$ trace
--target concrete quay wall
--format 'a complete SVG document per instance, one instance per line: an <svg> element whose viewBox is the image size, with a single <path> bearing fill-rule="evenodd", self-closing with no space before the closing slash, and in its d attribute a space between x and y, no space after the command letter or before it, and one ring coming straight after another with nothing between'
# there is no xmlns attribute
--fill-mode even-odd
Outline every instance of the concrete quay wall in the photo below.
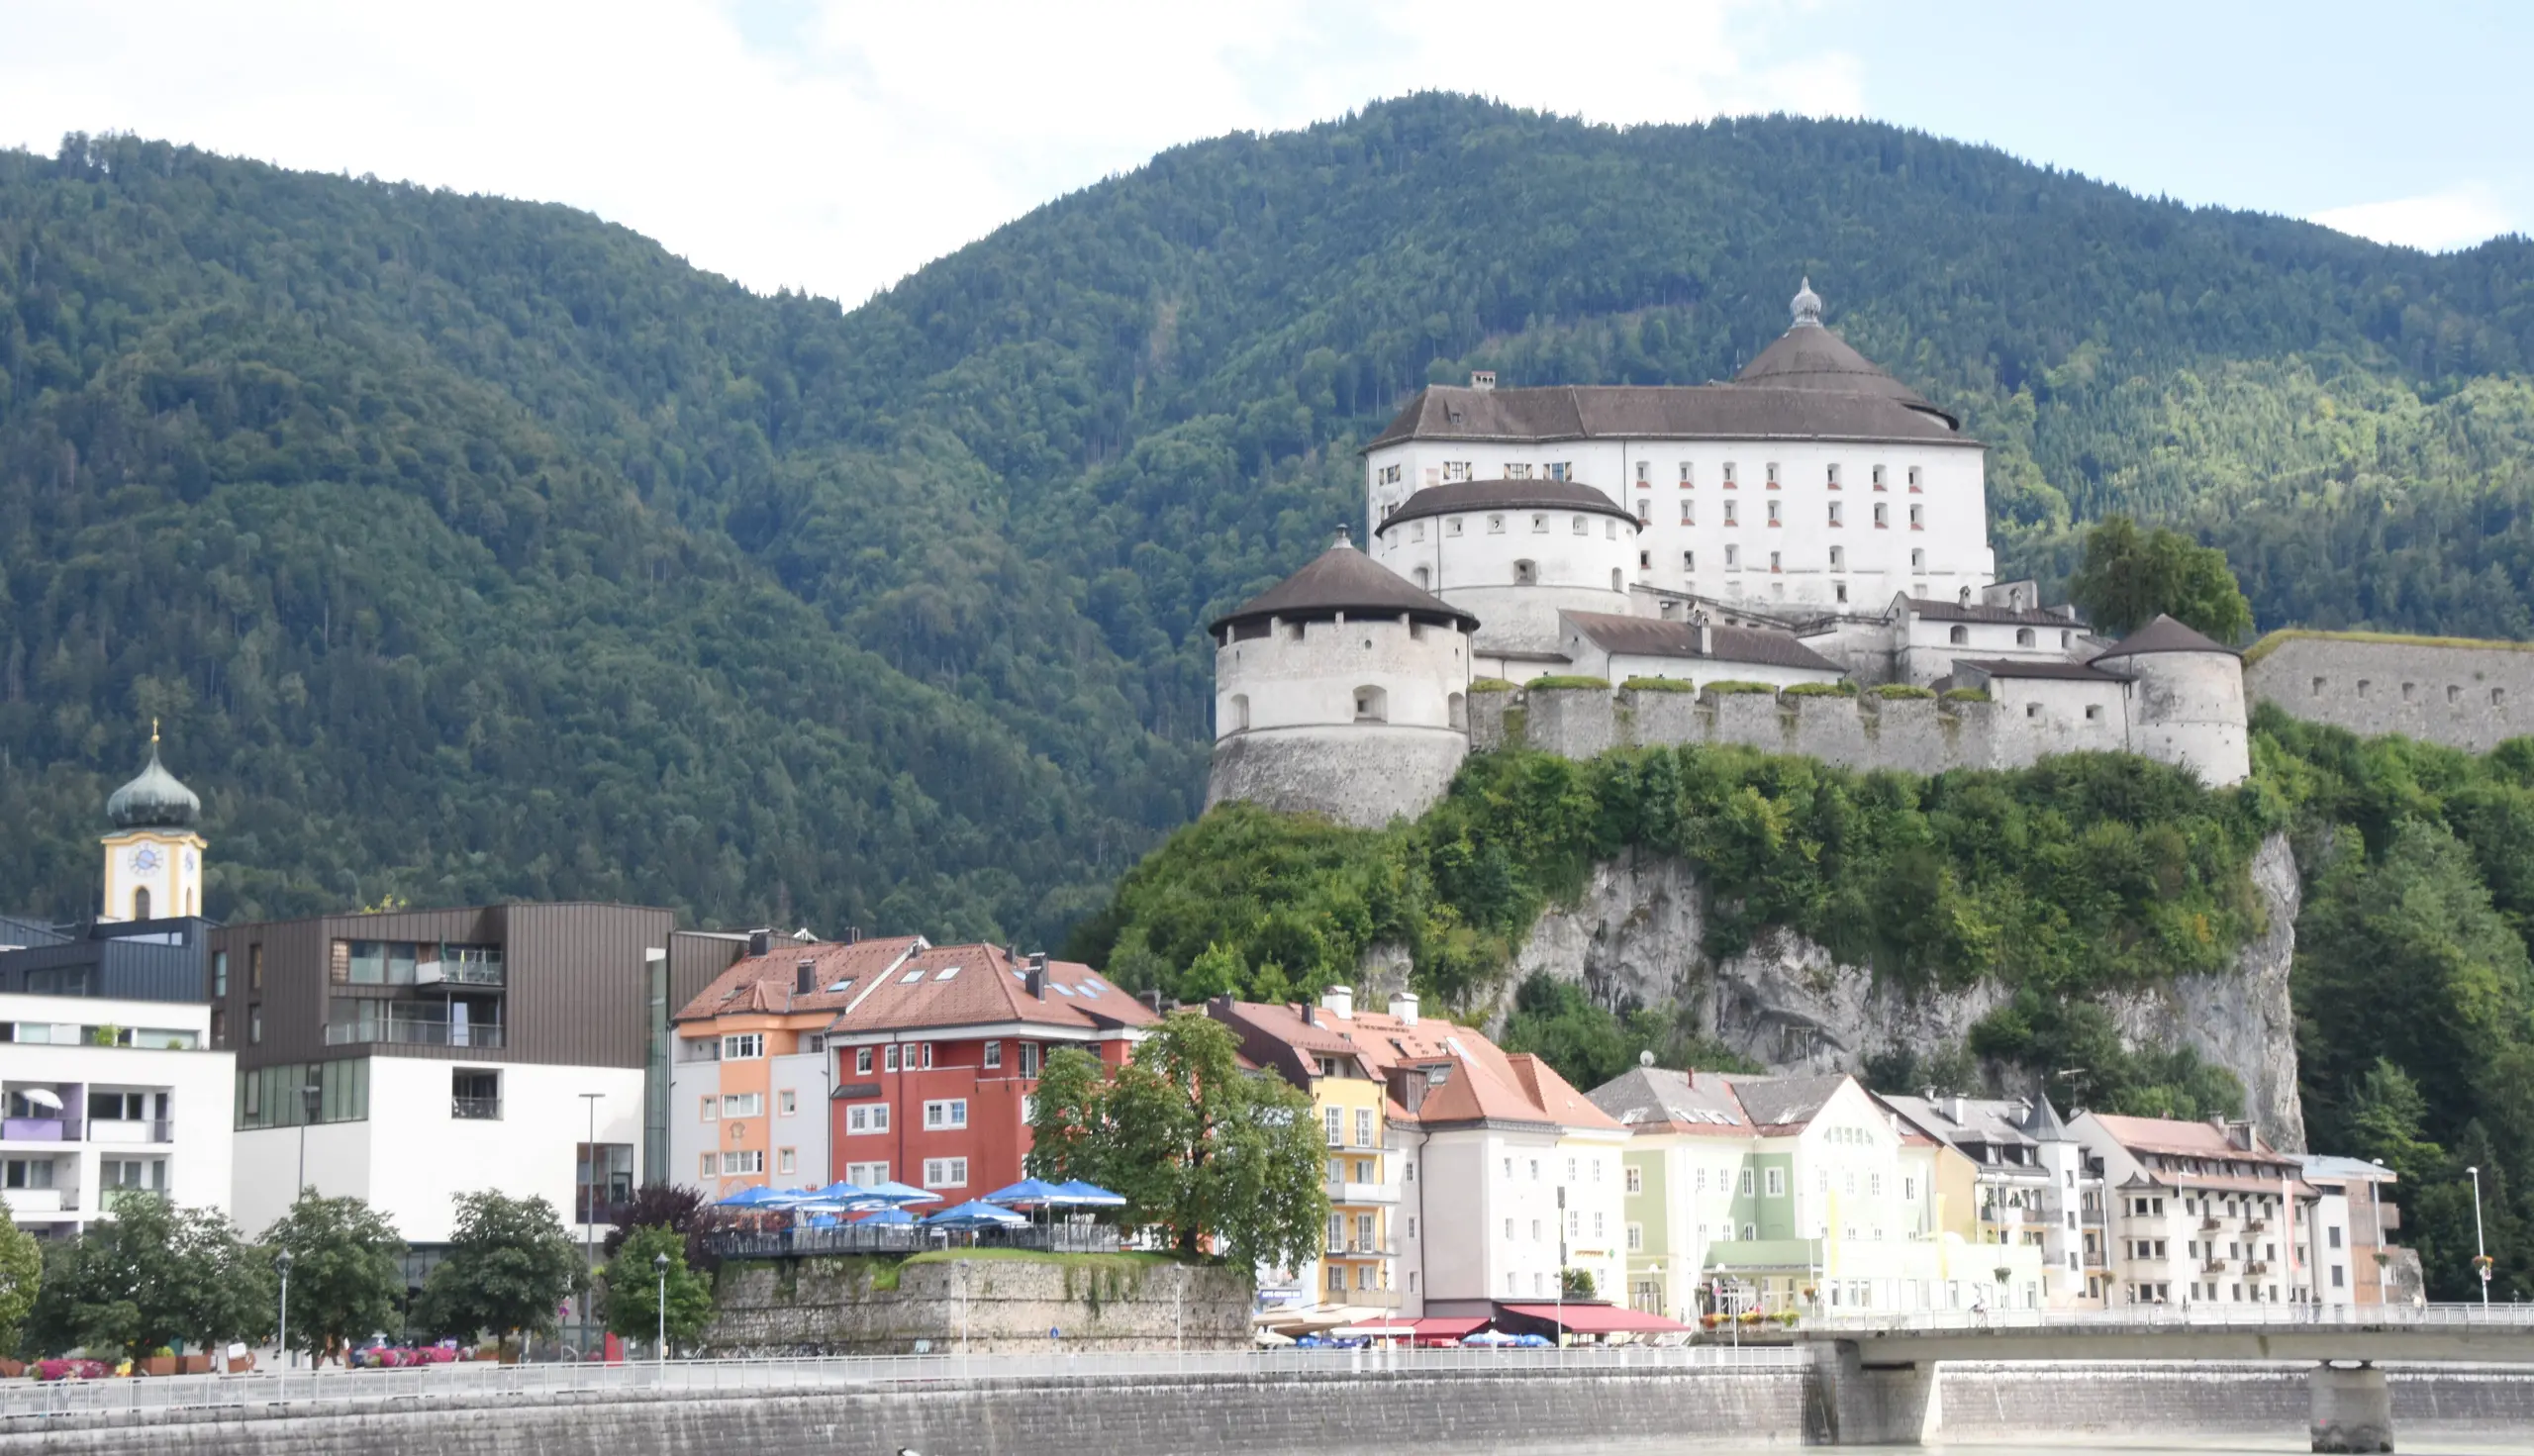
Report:
<svg viewBox="0 0 2534 1456"><path fill-rule="evenodd" d="M286 1410L189 1418L180 1413L81 1427L73 1422L0 1432L0 1456L118 1456L138 1449L186 1451L189 1456L437 1456L447 1451L535 1452L536 1456L677 1456L725 1449L759 1456L803 1456L913 1450L944 1456L1034 1456L1053 1451L1094 1451L1106 1456L1439 1456L1563 1449L1588 1441L1597 1456L1803 1438L1808 1392L1805 1369L1524 1372L1515 1367L1500 1372L1378 1372L1227 1377L1160 1376L1132 1381L1012 1380L957 1386L714 1395L632 1394L549 1398L531 1405L516 1397L459 1397L425 1407L294 1414Z"/></svg>

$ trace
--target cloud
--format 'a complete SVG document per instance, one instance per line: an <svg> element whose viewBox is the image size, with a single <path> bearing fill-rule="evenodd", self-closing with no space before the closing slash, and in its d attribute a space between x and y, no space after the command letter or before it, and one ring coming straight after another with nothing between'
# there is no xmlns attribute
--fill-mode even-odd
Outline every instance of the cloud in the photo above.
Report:
<svg viewBox="0 0 2534 1456"><path fill-rule="evenodd" d="M2491 188L2482 182L2470 182L2443 192L2335 208L2312 214L2308 220L2332 229L2381 243L2415 247L2434 252L2468 247L2518 228Z"/></svg>
<svg viewBox="0 0 2534 1456"><path fill-rule="evenodd" d="M1512 0L1264 0L1236 7L1118 0L1096 7L989 1L946 7L846 0L612 0L603 4L468 0L410 6L139 0L113 6L23 0L10 6L0 57L0 143L48 151L65 131L128 131L289 165L572 204L636 229L697 263L762 290L800 286L852 302L1048 199L1134 166L1164 147L1229 131L1282 129L1335 116L1375 98L1439 87L1622 125L1773 109L1852 115L1863 108L1858 64L1837 52L1770 53L1776 13L1743 0L1570 4L1552 25Z"/></svg>

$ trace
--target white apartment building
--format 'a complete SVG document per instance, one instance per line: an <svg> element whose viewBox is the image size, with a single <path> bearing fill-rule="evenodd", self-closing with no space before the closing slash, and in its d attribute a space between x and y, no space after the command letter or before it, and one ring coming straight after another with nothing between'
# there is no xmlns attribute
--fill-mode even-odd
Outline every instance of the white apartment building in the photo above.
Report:
<svg viewBox="0 0 2534 1456"><path fill-rule="evenodd" d="M2109 1204L2113 1284L2106 1296L2115 1304L2194 1305L2303 1304L2315 1300L2315 1274L2324 1219L2318 1191L2304 1180L2301 1159L2273 1151L2249 1123L2222 1119L2196 1122L2084 1113L2070 1122L2069 1131L2102 1167Z"/></svg>
<svg viewBox="0 0 2534 1456"><path fill-rule="evenodd" d="M113 1196L122 1189L151 1190L182 1206L231 1210L233 1138L228 1112L235 1056L210 1046L210 1009L202 1004L0 994L0 1191L16 1223L44 1237L69 1237L112 1213Z"/></svg>

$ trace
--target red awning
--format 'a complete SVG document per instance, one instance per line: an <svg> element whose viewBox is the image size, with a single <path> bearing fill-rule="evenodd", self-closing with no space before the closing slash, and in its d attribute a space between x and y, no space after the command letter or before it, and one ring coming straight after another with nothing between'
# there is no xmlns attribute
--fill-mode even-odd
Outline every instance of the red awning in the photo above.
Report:
<svg viewBox="0 0 2534 1456"><path fill-rule="evenodd" d="M1456 1339L1471 1333L1489 1322L1486 1317L1438 1317L1420 1318L1412 1322L1416 1337L1439 1339L1445 1338Z"/></svg>
<svg viewBox="0 0 2534 1456"><path fill-rule="evenodd" d="M1629 1332L1670 1332L1687 1330L1690 1326L1663 1316L1630 1309L1599 1305L1568 1305L1509 1304L1503 1307L1507 1312L1563 1326L1569 1332L1587 1334Z"/></svg>

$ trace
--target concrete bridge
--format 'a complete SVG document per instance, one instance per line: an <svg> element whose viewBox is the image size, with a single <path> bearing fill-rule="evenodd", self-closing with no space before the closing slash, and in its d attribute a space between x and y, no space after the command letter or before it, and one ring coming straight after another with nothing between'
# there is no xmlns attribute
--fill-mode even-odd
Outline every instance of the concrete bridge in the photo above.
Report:
<svg viewBox="0 0 2534 1456"><path fill-rule="evenodd" d="M1835 1316L1800 1331L1819 1348L1840 1441L1922 1442L1943 1425L1935 1367L1945 1362L2309 1362L2311 1449L2320 1453L2393 1451L2392 1402L2381 1363L2534 1364L2534 1306L2348 1307L2270 1305L2208 1307L2148 1306L2080 1312L2015 1311Z"/></svg>

